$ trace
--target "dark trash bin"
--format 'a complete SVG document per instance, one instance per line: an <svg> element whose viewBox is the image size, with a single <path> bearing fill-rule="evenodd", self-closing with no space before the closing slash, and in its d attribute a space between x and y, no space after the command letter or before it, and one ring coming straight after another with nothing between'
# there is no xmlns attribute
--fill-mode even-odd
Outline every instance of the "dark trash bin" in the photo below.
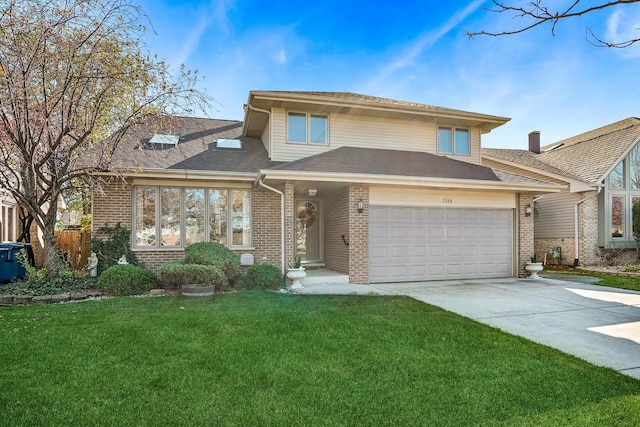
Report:
<svg viewBox="0 0 640 427"><path fill-rule="evenodd" d="M0 248L0 283L8 282L12 279L13 269L9 270L6 266L6 261L10 253L10 249L6 248ZM11 274L11 276L8 275Z"/></svg>
<svg viewBox="0 0 640 427"><path fill-rule="evenodd" d="M30 265L33 265L33 259L34 257L32 248L30 244L18 243L2 243L0 246L0 250L8 250L6 259L4 263L4 269L3 280L13 280L16 278L21 278L26 276L26 269L20 261L18 255L23 248L26 251L27 259Z"/></svg>

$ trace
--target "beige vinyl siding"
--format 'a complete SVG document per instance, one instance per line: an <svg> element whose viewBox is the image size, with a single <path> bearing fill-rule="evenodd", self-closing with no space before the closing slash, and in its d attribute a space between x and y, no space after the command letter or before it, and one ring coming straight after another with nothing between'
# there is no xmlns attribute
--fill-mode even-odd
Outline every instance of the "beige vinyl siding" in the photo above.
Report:
<svg viewBox="0 0 640 427"><path fill-rule="evenodd" d="M576 193L562 192L563 193L548 194L537 200L537 214L535 218L535 238L573 238L575 233L575 227L574 223L575 213L575 205L580 199L580 194Z"/></svg>
<svg viewBox="0 0 640 427"><path fill-rule="evenodd" d="M270 149L270 137L271 139L270 132L270 124L268 120L267 124L264 129L261 136L261 139L268 153Z"/></svg>
<svg viewBox="0 0 640 427"><path fill-rule="evenodd" d="M275 161L292 161L318 154L344 146L370 148L428 152L436 154L437 124L418 121L401 120L355 115L334 113L329 116L329 145L287 143L287 109L275 108L272 111L272 148L271 159ZM476 128L470 128L471 155L467 156L460 156L448 155L452 158L480 165L480 131Z"/></svg>
<svg viewBox="0 0 640 427"><path fill-rule="evenodd" d="M433 190L409 188L387 187L370 187L369 194L369 203L373 206L400 206L423 207L468 208L513 209L516 205L516 198L514 193L483 192L475 191L451 190Z"/></svg>
<svg viewBox="0 0 640 427"><path fill-rule="evenodd" d="M498 170L505 172L510 173L521 175L526 177L543 181L551 183L564 185L568 182L559 179L548 177L550 176L537 173L533 172L516 166L508 165L484 158L483 157L482 162L483 166Z"/></svg>

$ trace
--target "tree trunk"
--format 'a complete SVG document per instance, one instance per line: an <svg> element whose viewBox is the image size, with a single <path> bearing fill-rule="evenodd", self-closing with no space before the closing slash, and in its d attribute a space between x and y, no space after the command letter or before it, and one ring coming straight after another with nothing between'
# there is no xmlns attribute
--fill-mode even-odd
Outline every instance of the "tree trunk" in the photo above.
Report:
<svg viewBox="0 0 640 427"><path fill-rule="evenodd" d="M58 263L57 256L57 238L55 235L55 228L57 212L57 199L55 202L51 202L43 219L43 229L44 251L44 266L48 271L49 276L54 276L57 272Z"/></svg>

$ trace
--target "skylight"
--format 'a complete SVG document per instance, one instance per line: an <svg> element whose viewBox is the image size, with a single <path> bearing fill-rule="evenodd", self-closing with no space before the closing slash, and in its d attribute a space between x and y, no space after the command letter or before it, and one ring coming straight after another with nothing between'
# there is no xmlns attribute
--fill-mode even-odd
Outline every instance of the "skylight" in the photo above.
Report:
<svg viewBox="0 0 640 427"><path fill-rule="evenodd" d="M148 141L151 143L162 144L177 145L177 144L179 140L179 135L157 134L156 134Z"/></svg>
<svg viewBox="0 0 640 427"><path fill-rule="evenodd" d="M217 148L236 149L242 149L242 143L240 140L236 139L218 139L217 142Z"/></svg>

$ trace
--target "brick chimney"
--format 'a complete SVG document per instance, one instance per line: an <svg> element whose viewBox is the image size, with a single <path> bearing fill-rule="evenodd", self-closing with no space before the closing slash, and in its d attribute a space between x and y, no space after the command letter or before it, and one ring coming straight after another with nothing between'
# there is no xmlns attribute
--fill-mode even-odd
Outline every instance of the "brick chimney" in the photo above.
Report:
<svg viewBox="0 0 640 427"><path fill-rule="evenodd" d="M540 154L540 131L533 131L528 134L529 151L530 151L536 154Z"/></svg>

